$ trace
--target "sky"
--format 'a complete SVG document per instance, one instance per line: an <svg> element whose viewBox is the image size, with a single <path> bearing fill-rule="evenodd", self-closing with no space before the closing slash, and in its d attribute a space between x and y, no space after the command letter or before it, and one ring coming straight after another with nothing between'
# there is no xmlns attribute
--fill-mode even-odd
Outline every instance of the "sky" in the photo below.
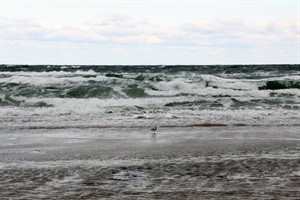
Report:
<svg viewBox="0 0 300 200"><path fill-rule="evenodd" d="M214 0L210 1L198 0L138 0L88 0L84 1L76 0L0 0L0 64L63 64L86 65L90 64L103 65L133 65L202 64L300 64L299 17L300 0L261 0Z"/></svg>

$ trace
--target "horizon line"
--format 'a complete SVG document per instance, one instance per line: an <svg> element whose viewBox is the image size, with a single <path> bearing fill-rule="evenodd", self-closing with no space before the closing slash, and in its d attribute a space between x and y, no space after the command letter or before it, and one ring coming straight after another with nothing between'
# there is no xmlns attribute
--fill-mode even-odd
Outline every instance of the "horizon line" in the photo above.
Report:
<svg viewBox="0 0 300 200"><path fill-rule="evenodd" d="M272 63L264 64L260 63L250 64L244 63L246 64L0 64L0 66L7 65L18 66L22 65L35 66L50 66L48 65L55 66L198 66L196 65L203 66L218 66L216 65L224 66L229 65L227 66L234 65L246 65L244 66L251 65L300 65L299 63L282 63L270 64Z"/></svg>

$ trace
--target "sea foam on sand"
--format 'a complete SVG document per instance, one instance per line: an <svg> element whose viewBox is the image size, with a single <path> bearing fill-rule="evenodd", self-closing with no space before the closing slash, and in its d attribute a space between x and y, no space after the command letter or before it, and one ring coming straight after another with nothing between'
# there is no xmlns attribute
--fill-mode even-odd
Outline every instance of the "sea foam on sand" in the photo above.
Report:
<svg viewBox="0 0 300 200"><path fill-rule="evenodd" d="M99 128L71 129L1 130L0 193L2 199L133 199L206 199L210 198L219 199L283 199L296 199L300 197L300 143L299 126L289 126L229 127L209 127L165 128L158 127L157 134L153 135L148 128Z"/></svg>

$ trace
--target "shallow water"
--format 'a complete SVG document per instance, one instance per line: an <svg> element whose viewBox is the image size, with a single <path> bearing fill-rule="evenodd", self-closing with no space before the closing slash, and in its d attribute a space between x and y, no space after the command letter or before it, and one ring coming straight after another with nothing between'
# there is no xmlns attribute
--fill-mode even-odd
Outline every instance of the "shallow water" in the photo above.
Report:
<svg viewBox="0 0 300 200"><path fill-rule="evenodd" d="M261 126L259 127L215 127L159 128L155 135L145 128L107 129L92 128L88 129L63 129L7 130L1 132L0 191L2 199L149 199L282 199L300 199L300 145L299 126L281 126L277 127Z"/></svg>

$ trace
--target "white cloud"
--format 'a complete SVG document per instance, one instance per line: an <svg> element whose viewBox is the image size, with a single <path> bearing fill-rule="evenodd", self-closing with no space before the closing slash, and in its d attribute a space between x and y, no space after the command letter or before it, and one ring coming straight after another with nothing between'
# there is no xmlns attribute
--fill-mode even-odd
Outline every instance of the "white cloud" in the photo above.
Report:
<svg viewBox="0 0 300 200"><path fill-rule="evenodd" d="M186 38L193 40L200 41L204 39L209 40L211 45L218 45L227 43L227 47L230 48L230 47L235 48L244 46L248 48L250 47L257 48L264 46L273 46L274 43L276 43L280 49L280 43L285 46L287 43L297 45L297 20L293 18L291 19L287 19L274 22L275 21L262 21L246 22L243 20L238 20L234 19L228 20L215 20L205 21L205 20L183 25L181 30L185 31Z"/></svg>
<svg viewBox="0 0 300 200"><path fill-rule="evenodd" d="M293 18L283 19L276 21L247 21L235 18L218 20L197 20L171 27L164 27L149 23L147 19L134 18L128 15L118 14L114 14L106 16L94 18L81 25L71 26L54 24L49 24L42 21L26 19L16 19L2 18L2 26L0 27L2 31L3 51L7 48L21 46L24 50L27 46L33 49L46 49L66 51L69 49L74 52L78 49L87 49L92 47L97 49L102 52L110 51L111 54L125 52L136 55L136 52L141 53L138 49L144 49L145 52L160 52L160 54L170 52L175 55L180 54L187 56L186 52L190 53L207 54L214 56L222 54L227 56L231 52L243 52L243 55L247 55L247 51L254 55L253 51L258 51L282 52L280 49L296 51L298 43L298 18Z"/></svg>
<svg viewBox="0 0 300 200"><path fill-rule="evenodd" d="M1 37L5 40L54 41L81 43L97 43L101 42L117 44L119 43L134 44L160 44L174 46L179 45L190 45L194 46L201 45L213 45L218 46L233 43L237 43L240 45L232 45L234 47L252 43L258 46L267 44L273 42L286 40L286 42L296 42L298 28L296 19L288 19L275 22L266 21L248 22L241 20L234 19L224 20L202 20L181 25L171 28L156 26L147 22L147 20L137 20L127 15L115 15L107 16L91 20L85 24L77 26L59 26L46 24L35 20L13 19L4 18L1 29L3 29Z"/></svg>
<svg viewBox="0 0 300 200"><path fill-rule="evenodd" d="M13 19L3 19L4 23L2 25L2 33L1 37L6 40L51 41L71 42L78 43L96 43L100 42L117 43L134 43L157 44L163 41L156 35L158 30L144 20L137 21L126 15L112 15L101 18L94 19L83 25L75 26L60 26L43 23L35 20Z"/></svg>

